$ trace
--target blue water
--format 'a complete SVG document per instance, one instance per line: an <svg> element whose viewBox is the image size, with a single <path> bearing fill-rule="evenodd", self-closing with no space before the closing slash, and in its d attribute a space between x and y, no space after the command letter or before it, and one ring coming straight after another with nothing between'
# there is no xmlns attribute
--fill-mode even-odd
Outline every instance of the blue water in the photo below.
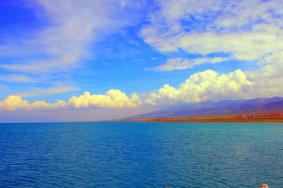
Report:
<svg viewBox="0 0 283 188"><path fill-rule="evenodd" d="M38 187L42 188L69 187L121 188L125 187L134 188L148 187L153 188L161 188L166 184L169 188L194 187L207 187L216 188L229 187L241 188L256 187L262 183L268 183L271 188L283 187L283 124L204 123L89 123L75 123L57 124L0 124L0 187L6 188L13 187Z"/></svg>

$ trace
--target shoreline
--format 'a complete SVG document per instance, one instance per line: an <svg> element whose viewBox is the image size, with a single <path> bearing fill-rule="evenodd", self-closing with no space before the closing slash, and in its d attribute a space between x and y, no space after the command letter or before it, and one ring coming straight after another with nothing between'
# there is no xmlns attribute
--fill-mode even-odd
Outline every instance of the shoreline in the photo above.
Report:
<svg viewBox="0 0 283 188"><path fill-rule="evenodd" d="M202 116L182 117L162 118L151 118L127 120L124 122L263 122L270 123L274 122L283 123L283 118L282 114L277 115L271 114L257 114L255 115L248 115L228 116Z"/></svg>

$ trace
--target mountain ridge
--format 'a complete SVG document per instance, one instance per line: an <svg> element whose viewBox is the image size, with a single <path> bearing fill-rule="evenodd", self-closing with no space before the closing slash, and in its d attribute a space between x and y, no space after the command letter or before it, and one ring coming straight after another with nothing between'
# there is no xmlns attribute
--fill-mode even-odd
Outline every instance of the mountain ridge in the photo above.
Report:
<svg viewBox="0 0 283 188"><path fill-rule="evenodd" d="M126 120L152 119L163 118L193 117L230 116L236 116L246 114L274 113L283 112L283 97L274 97L270 98L257 98L253 99L231 100L215 101L205 102L194 104L190 104L174 105L154 111L152 112L126 118Z"/></svg>

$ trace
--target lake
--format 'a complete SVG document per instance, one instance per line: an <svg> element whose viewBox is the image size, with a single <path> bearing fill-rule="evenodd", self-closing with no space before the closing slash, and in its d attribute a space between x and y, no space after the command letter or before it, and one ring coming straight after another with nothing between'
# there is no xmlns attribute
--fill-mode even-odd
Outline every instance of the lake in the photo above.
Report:
<svg viewBox="0 0 283 188"><path fill-rule="evenodd" d="M267 183L272 188L283 187L283 124L268 123L142 123L61 123L31 124L0 124L0 187L8 188L13 187L38 187L43 188L48 187L52 188L56 187L119 188L132 188L137 187L162 188L165 184L170 188L198 188L205 187L220 188L229 187L241 188L256 187L262 183Z"/></svg>

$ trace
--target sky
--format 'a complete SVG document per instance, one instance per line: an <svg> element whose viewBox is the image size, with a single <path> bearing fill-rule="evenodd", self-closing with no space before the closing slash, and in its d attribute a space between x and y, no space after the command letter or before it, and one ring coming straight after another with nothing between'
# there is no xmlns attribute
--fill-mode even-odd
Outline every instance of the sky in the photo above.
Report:
<svg viewBox="0 0 283 188"><path fill-rule="evenodd" d="M0 122L20 122L91 121L120 118L148 112L173 105L197 103L208 101L231 100L283 96L283 0L241 0L235 1L223 0L105 0L11 0L0 1Z"/></svg>

